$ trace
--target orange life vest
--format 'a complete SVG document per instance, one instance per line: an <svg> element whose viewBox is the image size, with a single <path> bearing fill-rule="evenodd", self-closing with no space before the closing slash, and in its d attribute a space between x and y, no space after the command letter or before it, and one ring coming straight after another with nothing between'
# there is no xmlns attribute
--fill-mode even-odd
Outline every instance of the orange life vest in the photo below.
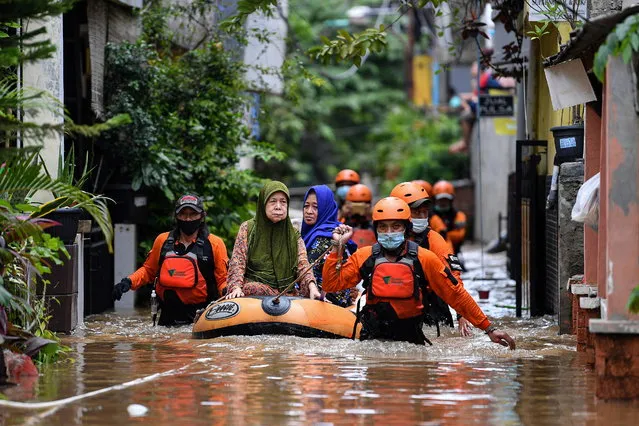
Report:
<svg viewBox="0 0 639 426"><path fill-rule="evenodd" d="M214 267L212 248L207 235L198 234L198 238L184 254L175 253L175 236L172 232L162 246L159 262L159 269L155 288L160 299L164 300L164 291L173 289L184 304L197 304L218 299L217 285L213 271Z"/></svg>
<svg viewBox="0 0 639 426"><path fill-rule="evenodd" d="M365 261L360 271L364 281L363 285L367 295L366 303L370 305L386 302L390 304L399 319L413 318L422 315L424 307L422 301L422 287L426 288L427 284L420 266L416 269L415 265L420 263L417 257L418 249L417 244L411 241L407 241L407 253L395 262L390 261L381 255L381 247L377 244L373 245L373 255Z"/></svg>
<svg viewBox="0 0 639 426"><path fill-rule="evenodd" d="M166 255L161 265L157 283L159 287L170 289L187 289L195 287L198 283L204 279L197 265L197 254L190 252L180 255L174 252L166 253Z"/></svg>

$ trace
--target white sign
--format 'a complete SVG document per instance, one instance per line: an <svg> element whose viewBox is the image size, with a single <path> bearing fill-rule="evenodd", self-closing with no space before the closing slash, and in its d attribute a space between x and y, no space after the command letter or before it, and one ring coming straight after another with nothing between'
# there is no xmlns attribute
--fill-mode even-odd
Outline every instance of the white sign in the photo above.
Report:
<svg viewBox="0 0 639 426"><path fill-rule="evenodd" d="M544 70L550 93L552 104L555 111L561 109L591 102L596 100L596 96L583 65L581 58L545 68Z"/></svg>

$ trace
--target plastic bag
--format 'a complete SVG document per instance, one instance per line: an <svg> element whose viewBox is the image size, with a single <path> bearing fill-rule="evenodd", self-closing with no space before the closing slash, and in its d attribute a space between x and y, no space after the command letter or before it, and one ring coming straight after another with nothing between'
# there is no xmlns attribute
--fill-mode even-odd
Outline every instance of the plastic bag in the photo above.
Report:
<svg viewBox="0 0 639 426"><path fill-rule="evenodd" d="M582 222L596 229L598 225L599 209L599 198L600 174L598 173L585 182L580 188L577 194L575 204L573 207L571 217L573 221Z"/></svg>

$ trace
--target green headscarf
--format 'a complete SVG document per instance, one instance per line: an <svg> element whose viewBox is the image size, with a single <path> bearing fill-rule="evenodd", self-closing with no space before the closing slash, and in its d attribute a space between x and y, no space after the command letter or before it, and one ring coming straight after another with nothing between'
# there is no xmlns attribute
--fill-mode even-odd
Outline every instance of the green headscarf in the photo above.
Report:
<svg viewBox="0 0 639 426"><path fill-rule="evenodd" d="M268 181L261 190L258 198L255 218L250 220L248 226L248 257L245 278L249 281L256 281L280 290L284 288L294 280L297 274L298 256L298 243L299 235L291 223L287 208L287 218L276 223L271 222L266 215L266 204L269 198L276 192L284 192L290 201L290 197L288 189L284 184L278 181Z"/></svg>

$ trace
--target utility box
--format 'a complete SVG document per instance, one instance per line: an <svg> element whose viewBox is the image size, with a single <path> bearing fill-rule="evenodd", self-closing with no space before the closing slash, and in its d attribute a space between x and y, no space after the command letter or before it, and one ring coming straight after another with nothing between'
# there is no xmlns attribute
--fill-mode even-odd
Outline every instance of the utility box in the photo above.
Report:
<svg viewBox="0 0 639 426"><path fill-rule="evenodd" d="M136 270L137 234L137 226L133 224L114 224L114 284L120 281L132 273ZM134 292L131 291L124 294L121 300L115 302L115 310L134 309Z"/></svg>
<svg viewBox="0 0 639 426"><path fill-rule="evenodd" d="M51 331L69 333L78 325L78 314L77 310L78 302L78 244L64 245L70 255L70 259L66 259L63 265L55 265L51 267L51 272L43 277L51 282L45 287L40 280L35 290L38 295L45 295L46 302L48 311L51 316L48 327Z"/></svg>
<svg viewBox="0 0 639 426"><path fill-rule="evenodd" d="M113 309L113 305L112 292L114 283L113 274L113 256L108 250L108 246L102 233L99 227L96 226L91 228L90 232L85 234L84 243L84 279L85 283L84 288L84 316L101 313L107 310Z"/></svg>

